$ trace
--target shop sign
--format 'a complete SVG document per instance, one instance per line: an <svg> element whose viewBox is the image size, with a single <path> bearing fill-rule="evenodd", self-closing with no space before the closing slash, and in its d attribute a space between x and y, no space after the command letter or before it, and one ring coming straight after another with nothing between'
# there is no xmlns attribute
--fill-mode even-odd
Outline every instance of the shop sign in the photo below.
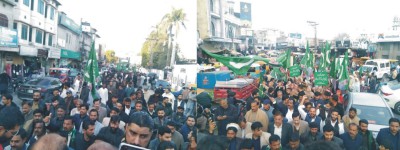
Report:
<svg viewBox="0 0 400 150"><path fill-rule="evenodd" d="M55 48L51 49L48 51L48 58L60 59L61 53L60 49L53 49Z"/></svg>
<svg viewBox="0 0 400 150"><path fill-rule="evenodd" d="M38 51L38 49L34 47L22 46L20 46L20 55L23 56L32 56L37 57Z"/></svg>
<svg viewBox="0 0 400 150"><path fill-rule="evenodd" d="M18 47L18 34L17 30L13 29L9 29L4 27L0 27L0 47Z"/></svg>
<svg viewBox="0 0 400 150"><path fill-rule="evenodd" d="M37 57L46 58L47 58L48 54L48 51L43 49L38 49L38 52Z"/></svg>

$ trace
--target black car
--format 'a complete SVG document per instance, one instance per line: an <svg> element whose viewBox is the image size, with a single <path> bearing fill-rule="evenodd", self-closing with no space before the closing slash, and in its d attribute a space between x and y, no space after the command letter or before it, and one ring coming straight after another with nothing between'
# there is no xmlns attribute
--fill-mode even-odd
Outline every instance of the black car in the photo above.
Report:
<svg viewBox="0 0 400 150"><path fill-rule="evenodd" d="M32 100L33 98L33 93L36 92L40 92L42 96L46 95L46 94L50 93L55 89L59 90L60 89L62 88L62 84L60 80L58 78L48 77L42 77L40 78L32 79L23 84L18 88L17 93L18 98L22 100Z"/></svg>

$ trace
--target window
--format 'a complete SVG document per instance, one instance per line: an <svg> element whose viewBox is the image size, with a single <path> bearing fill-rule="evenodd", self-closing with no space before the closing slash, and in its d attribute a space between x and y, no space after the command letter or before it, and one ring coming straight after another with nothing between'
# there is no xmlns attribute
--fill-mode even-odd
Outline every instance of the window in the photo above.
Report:
<svg viewBox="0 0 400 150"><path fill-rule="evenodd" d="M28 38L28 26L24 24L22 24L21 33L21 39L27 40Z"/></svg>
<svg viewBox="0 0 400 150"><path fill-rule="evenodd" d="M6 15L0 13L0 26L7 27L8 27L8 19Z"/></svg>
<svg viewBox="0 0 400 150"><path fill-rule="evenodd" d="M45 9L44 15L46 19L48 15L48 6L46 5L44 11Z"/></svg>
<svg viewBox="0 0 400 150"><path fill-rule="evenodd" d="M44 41L40 44L46 45L46 32L44 32L43 35L43 40L41 41Z"/></svg>
<svg viewBox="0 0 400 150"><path fill-rule="evenodd" d="M210 2L210 11L213 12L214 12L214 5L213 0L208 1Z"/></svg>
<svg viewBox="0 0 400 150"><path fill-rule="evenodd" d="M30 0L23 0L23 4L27 6L28 8L30 4Z"/></svg>
<svg viewBox="0 0 400 150"><path fill-rule="evenodd" d="M29 42L32 42L32 29L33 31L32 27L29 27L29 32L28 36L29 38Z"/></svg>
<svg viewBox="0 0 400 150"><path fill-rule="evenodd" d="M36 41L35 39L36 43L41 44L43 40L43 32L41 30L37 29L36 32Z"/></svg>
<svg viewBox="0 0 400 150"><path fill-rule="evenodd" d="M48 42L48 46L52 46L52 41L53 35L49 34Z"/></svg>
<svg viewBox="0 0 400 150"><path fill-rule="evenodd" d="M32 12L34 9L34 0L31 0L31 5L32 3L31 8Z"/></svg>
<svg viewBox="0 0 400 150"><path fill-rule="evenodd" d="M38 10L37 10L40 14L44 15L44 2L41 0L39 0L38 3Z"/></svg>
<svg viewBox="0 0 400 150"><path fill-rule="evenodd" d="M17 30L17 23L14 22L13 25L13 29Z"/></svg>
<svg viewBox="0 0 400 150"><path fill-rule="evenodd" d="M389 59L389 55L382 55L382 59Z"/></svg>
<svg viewBox="0 0 400 150"><path fill-rule="evenodd" d="M54 14L55 16L54 12L54 8L52 7L50 7L50 19L53 20L54 20Z"/></svg>
<svg viewBox="0 0 400 150"><path fill-rule="evenodd" d="M390 67L389 63L385 63L386 67Z"/></svg>
<svg viewBox="0 0 400 150"><path fill-rule="evenodd" d="M213 22L211 22L211 30L212 36L216 36L216 32L215 34L216 30L215 32L215 27Z"/></svg>

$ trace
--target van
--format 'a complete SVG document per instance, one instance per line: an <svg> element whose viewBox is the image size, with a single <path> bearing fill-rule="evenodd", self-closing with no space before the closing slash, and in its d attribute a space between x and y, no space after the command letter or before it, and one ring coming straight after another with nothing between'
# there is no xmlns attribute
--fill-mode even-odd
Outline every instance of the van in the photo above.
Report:
<svg viewBox="0 0 400 150"><path fill-rule="evenodd" d="M390 63L389 59L370 59L372 60L367 60L365 63L365 65L372 66L374 66L373 71L379 80L383 78L388 79L390 74Z"/></svg>

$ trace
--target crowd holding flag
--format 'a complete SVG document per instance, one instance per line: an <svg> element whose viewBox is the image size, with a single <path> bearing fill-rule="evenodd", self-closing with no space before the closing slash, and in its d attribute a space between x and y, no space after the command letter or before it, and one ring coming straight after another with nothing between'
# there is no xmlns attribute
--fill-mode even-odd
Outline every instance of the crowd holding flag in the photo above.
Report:
<svg viewBox="0 0 400 150"><path fill-rule="evenodd" d="M99 78L99 72L98 65L95 48L94 45L95 47L94 41L91 46L91 50L90 51L89 56L85 70L84 79L85 80L90 84L93 89L96 87L96 80L98 76ZM96 90L91 90L91 93L94 99L96 96Z"/></svg>

